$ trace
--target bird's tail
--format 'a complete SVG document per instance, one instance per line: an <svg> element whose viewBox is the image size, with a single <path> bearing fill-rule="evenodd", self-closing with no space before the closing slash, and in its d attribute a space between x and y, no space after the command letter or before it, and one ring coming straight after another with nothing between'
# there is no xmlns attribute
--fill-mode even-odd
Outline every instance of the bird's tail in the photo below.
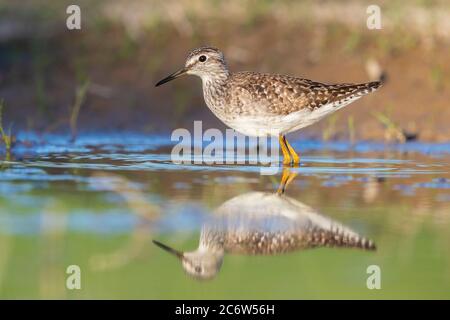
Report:
<svg viewBox="0 0 450 320"><path fill-rule="evenodd" d="M362 84L363 88L368 91L366 92L369 93L374 91L381 87L383 84L384 83L380 80L378 81L374 81Z"/></svg>
<svg viewBox="0 0 450 320"><path fill-rule="evenodd" d="M384 83L380 80L381 81L374 81L366 83L352 85L346 88L351 92L350 96L362 96L370 93L375 91L380 88L383 84Z"/></svg>
<svg viewBox="0 0 450 320"><path fill-rule="evenodd" d="M332 230L316 230L310 234L311 239L311 243L317 246L335 247L339 247L356 248L373 251L376 250L376 245L373 241L348 230L336 227Z"/></svg>
<svg viewBox="0 0 450 320"><path fill-rule="evenodd" d="M358 84L346 84L330 85L328 88L331 97L330 102L334 102L334 107L339 108L344 106L348 104L353 101L358 99L365 95L375 91L382 86L383 82L382 80Z"/></svg>

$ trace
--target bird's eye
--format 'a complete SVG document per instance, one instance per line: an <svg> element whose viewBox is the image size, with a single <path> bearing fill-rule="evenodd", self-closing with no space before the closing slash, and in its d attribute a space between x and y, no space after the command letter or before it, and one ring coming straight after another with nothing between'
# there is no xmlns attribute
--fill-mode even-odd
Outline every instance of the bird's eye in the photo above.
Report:
<svg viewBox="0 0 450 320"><path fill-rule="evenodd" d="M205 62L207 58L205 55L201 55L199 58L200 63L201 62Z"/></svg>
<svg viewBox="0 0 450 320"><path fill-rule="evenodd" d="M200 266L196 266L195 268L195 272L197 273L201 273L202 270Z"/></svg>

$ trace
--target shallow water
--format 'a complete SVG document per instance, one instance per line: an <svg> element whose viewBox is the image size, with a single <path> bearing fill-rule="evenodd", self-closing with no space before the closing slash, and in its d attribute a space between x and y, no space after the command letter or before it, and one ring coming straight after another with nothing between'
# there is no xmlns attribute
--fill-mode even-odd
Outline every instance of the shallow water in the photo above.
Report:
<svg viewBox="0 0 450 320"><path fill-rule="evenodd" d="M347 298L450 298L450 144L409 143L400 145L361 142L354 145L344 142L297 141L293 146L302 152L302 165L289 171L290 176L297 174L281 196L276 195L282 175L261 175L257 165L241 165L173 164L170 160L171 143L168 137L131 134L87 134L79 137L76 143L68 143L68 137L55 135L38 136L31 133L22 133L11 159L1 164L0 179L0 297L7 298ZM245 234L288 232L309 236L310 226L329 224L355 233L376 245L376 251L342 247L337 243L330 247L309 243L291 249L286 253L249 255L247 243L226 244L222 267L215 266L212 279L202 282L184 272L180 261L152 243L152 238L184 252L197 249L201 230L217 224L224 212L235 220L219 224L220 235L231 238ZM75 264L82 268L81 290L66 290L66 267ZM369 290L366 285L370 265L379 265L381 272L381 289ZM273 213L289 216L289 221L273 219Z"/></svg>

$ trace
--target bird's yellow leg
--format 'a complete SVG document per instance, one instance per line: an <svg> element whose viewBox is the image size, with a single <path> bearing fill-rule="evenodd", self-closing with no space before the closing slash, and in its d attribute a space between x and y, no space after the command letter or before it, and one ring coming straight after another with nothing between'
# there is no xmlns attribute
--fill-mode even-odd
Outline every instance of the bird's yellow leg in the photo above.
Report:
<svg viewBox="0 0 450 320"><path fill-rule="evenodd" d="M283 164L286 165L290 165L291 163L291 157L288 148L285 143L285 137L281 135L279 137L279 141L283 155Z"/></svg>
<svg viewBox="0 0 450 320"><path fill-rule="evenodd" d="M288 186L294 179L297 175L297 173L293 172L291 172L289 168L284 168L282 174L281 182L277 191L278 194L283 194Z"/></svg>
<svg viewBox="0 0 450 320"><path fill-rule="evenodd" d="M292 164L294 166L299 164L300 162L300 158L298 154L297 154L293 148L289 143L285 136L284 137L284 141L287 148L291 156Z"/></svg>
<svg viewBox="0 0 450 320"><path fill-rule="evenodd" d="M292 172L288 169L287 168L288 174L288 175L287 179L285 183L285 189L287 188L289 184L293 181L298 174L299 173L293 172Z"/></svg>

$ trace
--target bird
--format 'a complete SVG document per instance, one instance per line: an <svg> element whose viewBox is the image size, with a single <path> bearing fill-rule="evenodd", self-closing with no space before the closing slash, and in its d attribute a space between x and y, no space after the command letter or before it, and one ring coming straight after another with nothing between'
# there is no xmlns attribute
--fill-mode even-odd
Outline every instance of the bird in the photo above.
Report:
<svg viewBox="0 0 450 320"><path fill-rule="evenodd" d="M156 83L156 87L187 74L199 76L202 81L204 99L209 109L227 126L247 136L259 137L268 136L278 137L283 156L283 166L298 166L300 162L299 156L286 138L286 134L297 131L313 124L365 95L377 90L382 84L381 80L357 84L350 83L332 84L326 84L294 76L243 71L244 72L230 72L223 53L217 47L205 46L192 50L188 55L183 68L173 73Z"/></svg>
<svg viewBox="0 0 450 320"><path fill-rule="evenodd" d="M279 188L283 192L261 192L253 191L238 195L228 200L214 210L213 217L202 224L198 249L188 252L183 252L175 249L157 240L153 240L154 244L178 258L187 274L197 280L212 280L221 269L225 254L258 255L275 255L313 248L322 247L338 247L356 248L370 251L377 250L374 242L360 235L348 227L332 219L321 214L311 207L299 201L285 195L284 190ZM293 180L284 176L285 181ZM283 175L291 175L283 170Z"/></svg>

